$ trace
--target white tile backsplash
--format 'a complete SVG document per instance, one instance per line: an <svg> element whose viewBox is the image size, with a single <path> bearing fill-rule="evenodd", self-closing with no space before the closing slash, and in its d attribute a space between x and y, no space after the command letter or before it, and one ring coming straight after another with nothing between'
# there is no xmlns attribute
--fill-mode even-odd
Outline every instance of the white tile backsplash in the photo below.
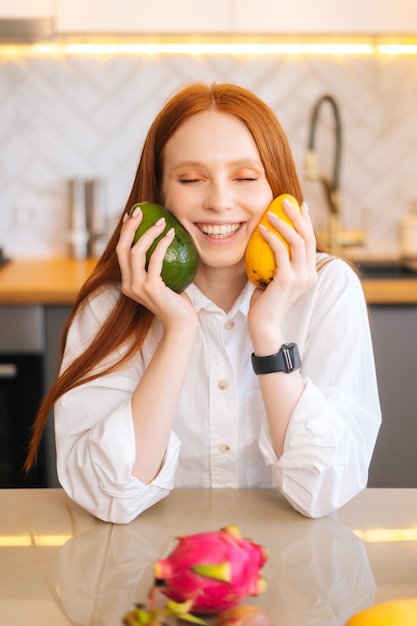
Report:
<svg viewBox="0 0 417 626"><path fill-rule="evenodd" d="M50 256L67 253L68 207L68 180L76 177L106 179L107 203L111 226L122 211L132 183L142 144L149 126L162 104L176 89L193 80L235 82L254 91L275 110L288 135L317 230L326 229L328 212L321 188L317 183L304 181L303 166L312 107L324 92L333 95L339 103L343 126L341 192L344 226L351 229L367 228L367 254L396 255L399 251L399 221L417 198L417 57L258 56L254 57L217 56L123 56L111 57L97 56L27 57L0 58L0 246L12 257ZM323 108L317 133L320 166L330 173L333 150L332 120Z"/></svg>

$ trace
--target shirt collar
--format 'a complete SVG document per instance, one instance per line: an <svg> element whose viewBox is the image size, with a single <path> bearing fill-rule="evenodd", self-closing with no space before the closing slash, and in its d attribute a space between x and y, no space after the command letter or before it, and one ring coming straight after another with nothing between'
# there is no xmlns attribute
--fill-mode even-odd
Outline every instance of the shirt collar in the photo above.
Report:
<svg viewBox="0 0 417 626"><path fill-rule="evenodd" d="M193 282L185 291L189 297L196 311L198 312L202 309L209 311L220 313L225 316L231 317L238 311L242 312L246 317L248 313L251 297L256 287L248 281L247 282L241 293L235 302L231 310L227 314L209 299L198 289Z"/></svg>

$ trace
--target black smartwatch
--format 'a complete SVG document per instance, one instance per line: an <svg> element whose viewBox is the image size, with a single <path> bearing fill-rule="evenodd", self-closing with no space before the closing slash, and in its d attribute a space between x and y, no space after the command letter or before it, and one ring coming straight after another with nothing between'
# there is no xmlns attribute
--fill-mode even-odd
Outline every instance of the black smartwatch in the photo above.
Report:
<svg viewBox="0 0 417 626"><path fill-rule="evenodd" d="M278 353L269 356L261 357L256 357L253 352L251 356L252 366L256 375L280 372L284 372L289 373L302 367L298 347L295 343L286 343L281 348Z"/></svg>

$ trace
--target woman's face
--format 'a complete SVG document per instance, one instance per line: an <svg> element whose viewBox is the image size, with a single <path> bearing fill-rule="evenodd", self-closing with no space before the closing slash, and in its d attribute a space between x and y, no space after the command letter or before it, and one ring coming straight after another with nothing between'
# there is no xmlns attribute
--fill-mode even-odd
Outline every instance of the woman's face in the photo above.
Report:
<svg viewBox="0 0 417 626"><path fill-rule="evenodd" d="M211 111L196 114L183 123L166 144L163 155L163 178L162 189L164 206L170 210L190 233L197 247L201 264L211 268L231 267L242 263L249 238L273 198L272 191L267 180L257 147L250 132L241 120L232 115Z"/></svg>

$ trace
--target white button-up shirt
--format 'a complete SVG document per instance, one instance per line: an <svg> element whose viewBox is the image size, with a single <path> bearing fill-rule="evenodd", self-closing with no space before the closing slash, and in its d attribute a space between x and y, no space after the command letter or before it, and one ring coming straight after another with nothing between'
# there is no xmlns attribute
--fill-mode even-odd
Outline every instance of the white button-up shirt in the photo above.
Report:
<svg viewBox="0 0 417 626"><path fill-rule="evenodd" d="M254 287L249 282L228 314L211 302L192 284L186 291L199 315L200 324L164 461L159 473L150 484L144 484L131 474L135 459L134 433L130 402L131 394L152 358L162 333L161 323L155 319L137 357L117 371L72 389L59 399L55 407L55 424L59 480L70 497L99 518L124 524L168 494L173 487L235 488L244 487L273 487L279 489L296 509L308 516L319 517L339 508L366 485L368 469L381 419L367 307L360 282L353 270L341 260L333 260L320 269L317 284L297 300L288 311L283 328L285 338L298 344L302 361L301 374L304 380L304 390L289 422L283 454L278 459L272 445L257 377L250 366L252 348L247 329L247 314ZM70 329L62 367L66 366L86 348L114 305L119 293L116 289L109 289L92 298L78 313Z"/></svg>

